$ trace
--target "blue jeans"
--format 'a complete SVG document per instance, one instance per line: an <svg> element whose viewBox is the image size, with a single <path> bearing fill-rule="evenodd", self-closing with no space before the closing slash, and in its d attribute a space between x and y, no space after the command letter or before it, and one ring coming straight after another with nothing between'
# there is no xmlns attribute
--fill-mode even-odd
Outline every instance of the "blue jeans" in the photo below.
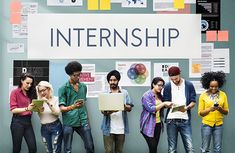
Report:
<svg viewBox="0 0 235 153"><path fill-rule="evenodd" d="M61 153L61 149L63 133L62 125L59 119L51 123L46 124L42 124L41 128L41 132L42 140L45 146L46 150L47 153Z"/></svg>
<svg viewBox="0 0 235 153"><path fill-rule="evenodd" d="M167 126L168 144L168 153L177 153L177 146L178 132L180 133L184 146L186 153L194 153L194 151L192 143L192 131L191 124L189 120L179 119L167 119Z"/></svg>
<svg viewBox="0 0 235 153"><path fill-rule="evenodd" d="M23 116L13 115L10 127L11 129L12 138L13 142L13 153L20 153L21 149L21 146L23 137L24 137L28 147L29 153L36 153L37 151L35 135L33 129L31 122L31 116Z"/></svg>
<svg viewBox="0 0 235 153"><path fill-rule="evenodd" d="M201 153L204 153L209 152L210 148L210 146L211 136L213 139L213 143L214 153L221 153L222 145L222 138L223 128L222 124L221 126L217 126L211 127L207 125L203 124L202 123L201 129L202 145L201 149Z"/></svg>
<svg viewBox="0 0 235 153"><path fill-rule="evenodd" d="M86 150L86 153L94 153L94 145L92 136L90 127L87 123L87 125L78 127L73 127L65 125L64 125L63 129L64 135L63 133L64 139L64 153L71 153L72 151L72 146L73 132L76 131L81 137L84 143L84 146Z"/></svg>

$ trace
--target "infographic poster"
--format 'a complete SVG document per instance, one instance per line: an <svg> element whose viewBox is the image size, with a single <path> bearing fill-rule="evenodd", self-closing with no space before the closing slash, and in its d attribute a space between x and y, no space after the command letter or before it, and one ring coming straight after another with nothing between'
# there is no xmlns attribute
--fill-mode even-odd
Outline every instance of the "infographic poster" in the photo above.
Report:
<svg viewBox="0 0 235 153"><path fill-rule="evenodd" d="M220 30L220 0L197 0L196 3L196 13L202 15L201 24L201 30L204 34L207 30Z"/></svg>
<svg viewBox="0 0 235 153"><path fill-rule="evenodd" d="M119 83L122 86L150 86L151 70L151 64L150 62L140 61L134 61L132 62L116 62L116 70L118 70L121 74L121 79Z"/></svg>

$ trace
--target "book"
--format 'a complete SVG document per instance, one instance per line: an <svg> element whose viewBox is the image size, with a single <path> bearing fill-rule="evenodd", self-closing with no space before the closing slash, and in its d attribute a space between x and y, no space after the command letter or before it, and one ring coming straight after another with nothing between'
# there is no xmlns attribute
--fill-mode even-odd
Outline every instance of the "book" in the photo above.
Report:
<svg viewBox="0 0 235 153"><path fill-rule="evenodd" d="M185 108L185 105L177 105L172 107L172 112L175 112L180 110L181 109Z"/></svg>
<svg viewBox="0 0 235 153"><path fill-rule="evenodd" d="M32 102L34 105L33 109L32 110L32 111L37 112L39 112L40 108L43 106L44 100L41 100L33 99Z"/></svg>

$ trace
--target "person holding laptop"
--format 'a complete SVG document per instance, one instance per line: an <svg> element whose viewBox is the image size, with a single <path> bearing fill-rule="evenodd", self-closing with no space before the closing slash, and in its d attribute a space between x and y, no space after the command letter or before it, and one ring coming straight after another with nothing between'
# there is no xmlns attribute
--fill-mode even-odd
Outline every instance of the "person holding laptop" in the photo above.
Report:
<svg viewBox="0 0 235 153"><path fill-rule="evenodd" d="M120 73L116 70L111 70L107 75L107 80L109 84L110 89L109 89L108 93L112 94L115 93L123 93L125 98L124 105L124 109L123 111L119 110L101 111L103 114L103 120L101 128L103 133L103 139L104 143L105 153L122 153L123 148L125 139L125 134L129 133L128 121L127 116L127 112L131 111L133 106L134 106L128 93L126 89L121 89L118 85L119 82L121 78ZM110 106L112 103L112 101L110 101Z"/></svg>

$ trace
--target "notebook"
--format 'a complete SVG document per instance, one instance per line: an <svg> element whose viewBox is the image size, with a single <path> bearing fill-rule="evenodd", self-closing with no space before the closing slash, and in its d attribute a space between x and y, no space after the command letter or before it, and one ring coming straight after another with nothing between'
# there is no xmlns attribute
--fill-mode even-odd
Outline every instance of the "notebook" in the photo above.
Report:
<svg viewBox="0 0 235 153"><path fill-rule="evenodd" d="M124 110L124 94L122 93L100 93L98 97L98 100L99 110L105 111L118 110Z"/></svg>

